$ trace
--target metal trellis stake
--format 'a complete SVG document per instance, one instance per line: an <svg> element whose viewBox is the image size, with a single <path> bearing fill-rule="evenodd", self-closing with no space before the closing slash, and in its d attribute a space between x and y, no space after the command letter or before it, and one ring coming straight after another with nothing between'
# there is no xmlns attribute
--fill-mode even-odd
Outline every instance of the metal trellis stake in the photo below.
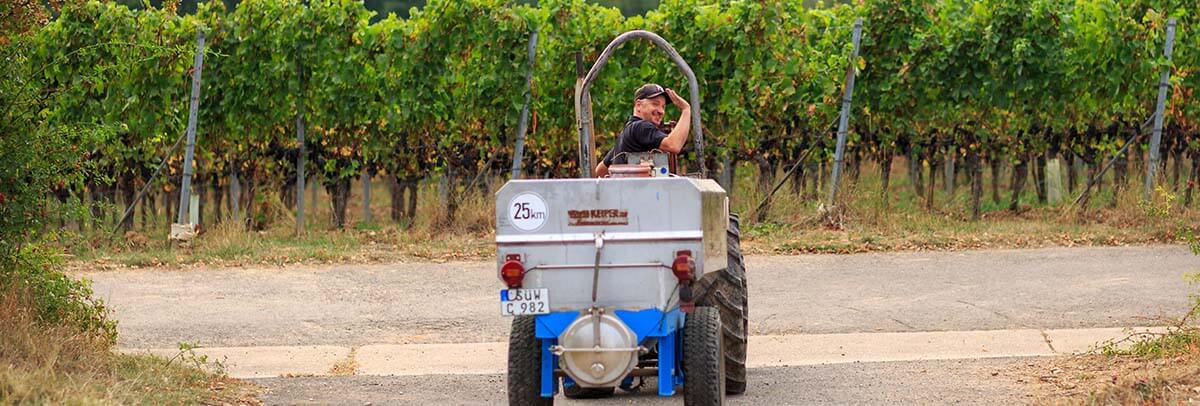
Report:
<svg viewBox="0 0 1200 406"><path fill-rule="evenodd" d="M361 177L363 192L363 223L370 224L372 220L370 201L371 199L371 181L372 177L370 168L366 165L363 169Z"/></svg>
<svg viewBox="0 0 1200 406"><path fill-rule="evenodd" d="M1087 201L1090 195L1092 188L1102 179L1105 174L1116 162L1117 158L1123 154L1126 154L1131 145L1138 139L1145 135L1145 129L1155 117L1153 116L1146 120L1137 129L1133 135L1126 140L1120 149L1109 158L1106 162L1094 175L1089 177L1083 190L1072 203L1077 206Z"/></svg>
<svg viewBox="0 0 1200 406"><path fill-rule="evenodd" d="M191 182L196 129L199 104L201 76L205 39L203 30L197 30L197 46L194 61L193 76L188 121L186 129L186 136L185 157L183 167L183 177L180 192L179 210L176 223L183 224L188 217L190 197Z"/></svg>
<svg viewBox="0 0 1200 406"><path fill-rule="evenodd" d="M531 99L533 75L535 67L535 56L538 37L538 32L535 31L530 34L530 38L528 48L528 58L529 64L526 77L525 99L518 125L518 129L513 158L513 162L511 172L511 179L521 179L522 163L526 133L528 125Z"/></svg>
<svg viewBox="0 0 1200 406"><path fill-rule="evenodd" d="M296 188L296 206L297 210L296 217L296 231L299 236L304 233L304 223L305 201L304 197L306 176L305 171L306 145L305 147L305 125L302 111L296 117L297 138L299 146L296 167L296 177L297 181Z"/></svg>
<svg viewBox="0 0 1200 406"><path fill-rule="evenodd" d="M1150 199L1153 190L1156 173L1159 165L1159 151L1164 115L1164 110L1169 83L1171 69L1170 65L1176 26L1176 18L1170 18L1166 28L1166 38L1164 55L1168 63L1163 69L1161 74L1154 121L1154 125L1150 143L1149 157L1145 182L1145 199Z"/></svg>
<svg viewBox="0 0 1200 406"><path fill-rule="evenodd" d="M147 192L153 184L154 180L158 177L169 159L178 149L187 136L180 136L162 159L151 176L146 182L135 198L133 204L129 205L121 218L113 229L111 234L115 235L118 231L122 229L121 225L125 223L133 213L136 206L144 197Z"/></svg>
<svg viewBox="0 0 1200 406"><path fill-rule="evenodd" d="M858 18L855 23L852 36L853 48L847 71L846 85L842 102L842 108L838 126L837 141L835 152L835 160L832 170L829 195L828 200L829 204L833 204L837 193L843 164L848 127L848 121L853 91L862 27L862 19Z"/></svg>

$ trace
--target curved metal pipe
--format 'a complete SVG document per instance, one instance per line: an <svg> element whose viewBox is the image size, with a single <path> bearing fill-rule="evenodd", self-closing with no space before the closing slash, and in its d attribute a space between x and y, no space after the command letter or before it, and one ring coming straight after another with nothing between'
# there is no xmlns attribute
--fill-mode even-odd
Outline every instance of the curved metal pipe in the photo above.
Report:
<svg viewBox="0 0 1200 406"><path fill-rule="evenodd" d="M590 89L595 79L608 60L619 46L632 39L639 38L649 40L667 53L670 58L684 73L688 79L691 109L691 128L695 143L702 178L707 178L707 171L704 150L703 134L700 113L701 108L698 83L692 70L669 42L653 32L642 30L637 30L623 33L609 43L583 80L578 116L581 118L579 122L581 157L587 158L579 163L583 168L583 173L588 174L594 165L592 161L595 156L595 143L592 132L592 125Z"/></svg>

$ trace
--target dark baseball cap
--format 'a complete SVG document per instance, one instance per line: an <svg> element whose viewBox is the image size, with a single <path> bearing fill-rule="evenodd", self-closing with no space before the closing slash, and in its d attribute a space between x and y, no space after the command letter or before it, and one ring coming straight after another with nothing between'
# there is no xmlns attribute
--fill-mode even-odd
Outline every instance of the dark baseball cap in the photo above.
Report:
<svg viewBox="0 0 1200 406"><path fill-rule="evenodd" d="M648 99L660 96L666 96L666 89L659 85L651 82L640 87L635 94L635 100Z"/></svg>

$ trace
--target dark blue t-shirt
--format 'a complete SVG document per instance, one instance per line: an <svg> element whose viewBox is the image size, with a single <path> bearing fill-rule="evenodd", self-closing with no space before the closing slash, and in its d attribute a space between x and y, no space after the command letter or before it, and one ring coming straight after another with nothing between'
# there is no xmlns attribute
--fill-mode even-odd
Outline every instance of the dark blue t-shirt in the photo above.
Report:
<svg viewBox="0 0 1200 406"><path fill-rule="evenodd" d="M668 136L652 123L632 115L627 122L623 130L619 133L616 146L606 154L603 161L606 166L611 166L615 164L627 164L627 157L622 153L648 152L660 147L661 142Z"/></svg>

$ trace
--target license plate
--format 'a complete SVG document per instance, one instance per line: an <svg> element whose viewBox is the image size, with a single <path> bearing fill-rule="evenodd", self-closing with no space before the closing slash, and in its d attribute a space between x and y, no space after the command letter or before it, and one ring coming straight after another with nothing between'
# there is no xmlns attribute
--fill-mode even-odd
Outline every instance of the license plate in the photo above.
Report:
<svg viewBox="0 0 1200 406"><path fill-rule="evenodd" d="M550 313L548 294L548 289L543 288L539 289L509 289L500 291L500 308L502 316L516 316L546 314Z"/></svg>

